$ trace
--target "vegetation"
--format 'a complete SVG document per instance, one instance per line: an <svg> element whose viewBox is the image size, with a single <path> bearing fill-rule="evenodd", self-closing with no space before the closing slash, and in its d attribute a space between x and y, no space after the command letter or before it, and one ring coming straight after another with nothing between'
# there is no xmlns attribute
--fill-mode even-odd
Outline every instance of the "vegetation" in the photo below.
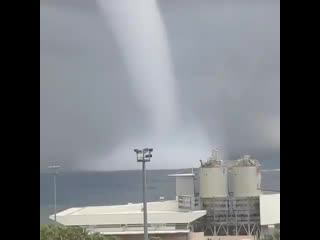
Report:
<svg viewBox="0 0 320 240"><path fill-rule="evenodd" d="M109 237L99 234L90 234L84 229L80 227L66 227L54 225L43 225L41 226L40 227L40 240L115 240L117 239L113 237Z"/></svg>
<svg viewBox="0 0 320 240"><path fill-rule="evenodd" d="M273 238L276 240L280 240L280 230L278 229L276 229L273 235Z"/></svg>

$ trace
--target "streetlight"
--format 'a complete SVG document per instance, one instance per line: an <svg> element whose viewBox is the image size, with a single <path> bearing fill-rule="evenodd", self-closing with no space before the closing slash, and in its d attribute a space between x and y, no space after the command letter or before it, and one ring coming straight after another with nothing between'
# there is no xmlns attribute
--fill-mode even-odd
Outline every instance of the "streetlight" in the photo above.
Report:
<svg viewBox="0 0 320 240"><path fill-rule="evenodd" d="M134 149L134 151L137 155L137 162L142 162L142 174L143 192L143 205L144 223L144 240L148 240L148 236L147 219L147 212L146 193L146 175L145 164L146 162L150 162L152 156L151 152L154 150L151 148L146 148L142 150L138 149Z"/></svg>
<svg viewBox="0 0 320 240"><path fill-rule="evenodd" d="M60 167L61 166L56 165L52 165L47 167L49 168L47 169L53 170L54 176L53 183L54 181L54 220L56 224L56 209L57 211L56 206L56 177L58 173L58 171Z"/></svg>

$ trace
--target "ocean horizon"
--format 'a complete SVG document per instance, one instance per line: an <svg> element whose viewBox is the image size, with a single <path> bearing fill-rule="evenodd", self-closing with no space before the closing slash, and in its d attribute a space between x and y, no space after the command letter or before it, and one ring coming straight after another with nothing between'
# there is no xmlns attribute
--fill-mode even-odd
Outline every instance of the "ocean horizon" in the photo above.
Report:
<svg viewBox="0 0 320 240"><path fill-rule="evenodd" d="M73 207L95 206L104 205L115 205L131 203L137 203L142 201L141 188L142 190L141 170L122 170L118 171L92 171L88 172L72 171L59 173L57 177L57 212ZM147 201L157 201L162 197L168 200L175 200L175 178L167 176L170 174L180 172L191 172L191 169L161 169L147 171ZM40 173L40 224L45 224L50 223L49 215L54 213L53 196L53 175L50 173ZM280 172L264 172L262 175L262 189L267 190L280 191Z"/></svg>

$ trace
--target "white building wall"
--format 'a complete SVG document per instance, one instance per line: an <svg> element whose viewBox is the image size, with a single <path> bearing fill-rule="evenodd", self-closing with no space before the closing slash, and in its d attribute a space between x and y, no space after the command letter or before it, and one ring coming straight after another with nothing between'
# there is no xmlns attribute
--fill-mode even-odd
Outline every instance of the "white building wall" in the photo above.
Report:
<svg viewBox="0 0 320 240"><path fill-rule="evenodd" d="M265 225L269 225L280 224L280 194L269 194L265 195L260 195L260 222L262 226Z"/></svg>
<svg viewBox="0 0 320 240"><path fill-rule="evenodd" d="M194 196L195 193L194 192L195 187L194 186L194 178L192 177L176 177L176 195L179 196L187 195Z"/></svg>

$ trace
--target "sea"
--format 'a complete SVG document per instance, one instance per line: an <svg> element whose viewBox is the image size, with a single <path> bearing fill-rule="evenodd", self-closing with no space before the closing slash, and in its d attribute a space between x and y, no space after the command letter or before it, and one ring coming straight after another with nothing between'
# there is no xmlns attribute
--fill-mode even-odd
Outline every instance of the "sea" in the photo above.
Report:
<svg viewBox="0 0 320 240"><path fill-rule="evenodd" d="M142 202L142 176L141 170L131 170L129 171L99 172L63 172L58 174L57 179L57 212L73 207L92 206L122 204ZM162 197L168 200L175 200L175 179L172 177L168 177L169 174L178 173L190 172L191 169L178 169L173 170L147 170L147 201L157 201ZM49 217L54 211L54 200L53 175L49 173L40 173L40 224L46 224L50 223ZM280 172L263 172L261 186L263 190L280 192Z"/></svg>

